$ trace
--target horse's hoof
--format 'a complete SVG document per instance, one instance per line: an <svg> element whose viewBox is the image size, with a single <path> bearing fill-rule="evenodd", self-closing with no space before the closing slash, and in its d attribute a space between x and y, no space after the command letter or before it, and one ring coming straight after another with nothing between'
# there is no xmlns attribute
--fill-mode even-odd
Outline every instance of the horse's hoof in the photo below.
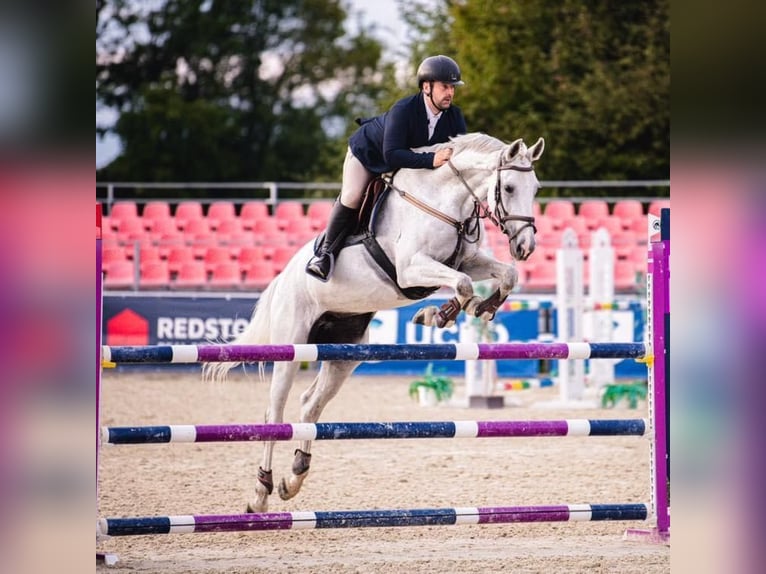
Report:
<svg viewBox="0 0 766 574"><path fill-rule="evenodd" d="M286 480L283 477L278 486L278 494L282 500L287 500L291 499L294 495L294 493L290 493L287 486Z"/></svg>
<svg viewBox="0 0 766 574"><path fill-rule="evenodd" d="M257 506L250 503L248 503L246 507L246 513L262 513L267 511L267 508L257 508Z"/></svg>

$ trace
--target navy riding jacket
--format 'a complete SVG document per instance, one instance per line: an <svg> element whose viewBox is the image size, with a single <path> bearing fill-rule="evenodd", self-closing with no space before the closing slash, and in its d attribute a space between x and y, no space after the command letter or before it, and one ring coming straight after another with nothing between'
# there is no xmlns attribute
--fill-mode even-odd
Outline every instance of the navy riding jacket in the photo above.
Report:
<svg viewBox="0 0 766 574"><path fill-rule="evenodd" d="M361 127L349 138L349 146L355 157L372 173L385 173L401 168L433 168L434 152L422 153L412 152L411 148L447 142L450 137L466 133L467 129L464 117L459 107L452 105L442 113L435 127L432 138L428 139L428 119L422 93L398 100L385 114L361 121Z"/></svg>

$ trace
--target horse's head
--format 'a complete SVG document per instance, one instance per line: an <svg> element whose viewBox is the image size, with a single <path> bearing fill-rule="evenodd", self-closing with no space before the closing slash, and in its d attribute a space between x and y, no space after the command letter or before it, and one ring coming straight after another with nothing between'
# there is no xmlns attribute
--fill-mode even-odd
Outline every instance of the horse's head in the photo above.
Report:
<svg viewBox="0 0 766 574"><path fill-rule="evenodd" d="M536 194L540 184L535 174L533 163L541 157L544 149L544 140L540 137L535 144L528 148L521 138L502 148L498 161L494 193L488 193L488 207L504 234L508 237L510 253L517 260L526 260L535 249L535 231L533 209Z"/></svg>

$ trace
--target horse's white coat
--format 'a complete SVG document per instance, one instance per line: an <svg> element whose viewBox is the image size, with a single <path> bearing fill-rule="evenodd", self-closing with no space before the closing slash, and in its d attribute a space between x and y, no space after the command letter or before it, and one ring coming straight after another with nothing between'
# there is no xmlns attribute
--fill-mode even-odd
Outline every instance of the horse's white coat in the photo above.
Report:
<svg viewBox="0 0 766 574"><path fill-rule="evenodd" d="M312 327L323 313L364 314L411 304L372 259L363 245L348 246L339 254L331 280L324 283L305 273L305 266L312 253L313 242L309 242L297 253L263 293L247 329L230 344L306 344ZM393 185L460 223L473 213L476 199L487 204L491 213L497 210L494 191L498 181L502 204L507 213L531 217L539 183L531 165L542 155L544 144L542 138L529 149L520 138L509 145L485 134L473 133L453 138L450 142L420 149L432 151L445 146L453 148L452 162L473 192L473 196L448 165L432 170L402 169L395 174ZM474 295L472 281L492 279L502 303L517 282L516 267L498 261L480 249L480 242L462 242L455 270L443 264L454 251L457 241L456 229L413 205L391 191L376 227L377 239L395 267L401 287L422 286L447 287L453 289L462 309L472 315L482 300ZM325 361L313 382L301 397L301 422L316 423L324 408L359 363L348 361ZM274 362L269 405L265 418L266 423L281 423L287 399L299 362ZM509 221L507 226L510 254L517 259L526 259L535 248L534 230L518 221ZM296 494L306 476L308 471L283 479L279 487L280 495L287 500ZM268 507L268 488L259 481L256 485L256 498L249 506L250 511L265 512ZM210 363L202 367L207 378L221 379L238 363ZM414 319L427 325L435 325L436 306L425 306ZM260 468L270 472L274 442L266 442ZM369 339L366 328L360 337L351 336L333 342L364 343ZM308 466L307 458L298 453L294 464ZM300 449L309 454L311 441L303 440ZM487 321L493 314L485 311L480 317ZM521 172L508 167L529 168Z"/></svg>

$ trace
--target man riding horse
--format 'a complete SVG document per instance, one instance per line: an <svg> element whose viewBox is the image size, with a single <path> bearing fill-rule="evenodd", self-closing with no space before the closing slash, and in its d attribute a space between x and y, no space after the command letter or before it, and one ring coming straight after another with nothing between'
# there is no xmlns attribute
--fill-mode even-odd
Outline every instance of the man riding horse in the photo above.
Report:
<svg viewBox="0 0 766 574"><path fill-rule="evenodd" d="M435 152L415 153L412 148L447 142L449 138L467 132L465 120L460 109L452 104L456 86L463 85L460 69L454 60L444 55L427 57L420 65L417 72L419 92L398 101L384 114L365 120L357 120L361 126L350 138L344 163L341 193L331 212L323 240L306 266L306 272L322 281L327 281L332 273L335 260L347 235L354 230L362 200L363 192L375 176L402 168L433 169L441 166L450 159L453 150L446 148Z"/></svg>

